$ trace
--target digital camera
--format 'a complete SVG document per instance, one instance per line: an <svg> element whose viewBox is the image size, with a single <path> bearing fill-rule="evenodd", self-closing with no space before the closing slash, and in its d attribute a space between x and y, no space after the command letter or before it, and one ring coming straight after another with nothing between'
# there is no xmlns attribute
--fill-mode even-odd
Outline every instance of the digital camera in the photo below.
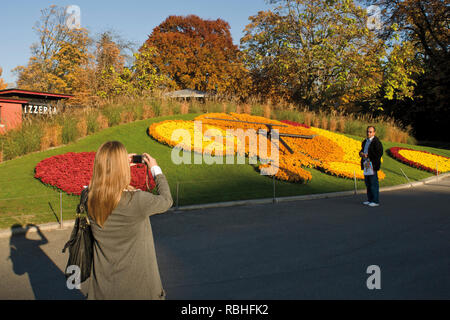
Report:
<svg viewBox="0 0 450 320"><path fill-rule="evenodd" d="M143 156L141 155L133 155L132 158L132 163L134 163L138 164L143 163Z"/></svg>

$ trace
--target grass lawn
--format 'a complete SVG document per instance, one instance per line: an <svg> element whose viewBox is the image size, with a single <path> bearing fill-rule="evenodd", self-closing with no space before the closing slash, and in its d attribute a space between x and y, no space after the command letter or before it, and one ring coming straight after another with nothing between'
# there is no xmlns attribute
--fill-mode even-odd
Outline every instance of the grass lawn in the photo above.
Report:
<svg viewBox="0 0 450 320"><path fill-rule="evenodd" d="M120 140L126 147L128 152L141 153L146 152L154 156L168 178L174 200L176 201L177 182L179 182L179 206L185 205L225 201L273 197L273 183L272 178L260 175L256 165L215 165L174 165L171 160L171 149L147 136L147 128L151 123L169 119L180 119L191 120L199 114L189 114L187 115L177 115L139 121L109 128L71 144L42 152L33 153L20 158L0 163L0 229L10 228L14 224L57 222L60 215L60 203L62 199L63 220L74 219L74 212L80 197L63 194L61 200L59 191L43 184L34 177L34 168L38 162L51 156L71 152L96 151L103 142L110 140ZM351 190L355 187L353 180L334 177L313 169L308 169L312 174L312 180L306 184L296 184L275 180L276 197ZM412 182L432 175L405 165L391 158L385 153L382 169L387 175L386 179L380 182L380 187L401 184L407 182L400 170L404 171ZM415 149L425 150L450 157L450 150L437 149L428 147L410 146ZM385 150L393 146L409 146L401 144L382 141ZM364 181L358 181L358 189L364 189ZM361 137L350 136L361 141Z"/></svg>

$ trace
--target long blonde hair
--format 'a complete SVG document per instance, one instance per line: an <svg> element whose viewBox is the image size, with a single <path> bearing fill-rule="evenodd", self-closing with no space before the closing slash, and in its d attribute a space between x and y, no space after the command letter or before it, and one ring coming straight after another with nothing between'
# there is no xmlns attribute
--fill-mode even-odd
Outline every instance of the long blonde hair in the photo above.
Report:
<svg viewBox="0 0 450 320"><path fill-rule="evenodd" d="M97 151L94 162L93 173L89 186L88 201L88 210L89 214L99 226L103 227L103 225L106 220L119 203L124 189L133 189L129 186L131 179L130 167L128 160L128 154L126 149L123 144L118 141L108 141L101 145Z"/></svg>

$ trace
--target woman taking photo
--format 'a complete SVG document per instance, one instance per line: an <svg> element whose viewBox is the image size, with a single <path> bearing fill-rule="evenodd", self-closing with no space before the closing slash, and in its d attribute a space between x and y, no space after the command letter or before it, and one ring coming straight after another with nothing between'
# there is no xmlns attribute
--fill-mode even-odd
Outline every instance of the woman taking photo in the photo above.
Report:
<svg viewBox="0 0 450 320"><path fill-rule="evenodd" d="M94 239L93 256L93 261L88 294L88 299L165 299L165 293L163 289L156 258L153 236L149 216L165 212L171 207L173 202L167 180L154 158L147 154L143 153L143 161L151 171L156 183L157 195L130 187L131 176L130 167L133 154L128 154L123 144L117 141L110 141L101 145L96 154L93 171L93 175L89 186L88 201L87 205L89 218Z"/></svg>

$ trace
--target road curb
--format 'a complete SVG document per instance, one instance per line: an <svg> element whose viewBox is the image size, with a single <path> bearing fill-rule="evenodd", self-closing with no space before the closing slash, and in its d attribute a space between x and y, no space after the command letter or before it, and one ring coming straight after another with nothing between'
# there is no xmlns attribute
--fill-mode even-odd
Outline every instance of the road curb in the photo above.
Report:
<svg viewBox="0 0 450 320"><path fill-rule="evenodd" d="M265 204L269 204L293 201L312 200L341 197L351 196L359 194L366 194L366 189L354 191L355 190L328 193L304 195L300 196L293 196L272 198L254 199L212 203L206 204L190 205L170 208L169 211L173 212L224 207ZM450 176L450 172L441 175L429 177L419 181L393 186L384 187L380 188L380 192L392 191L406 189L418 186L423 186L430 182L436 182ZM37 225L37 226L41 231L58 230L66 230L73 227L75 220L68 220L63 222L63 227L61 228L60 223L49 223ZM24 229L19 227L20 228L6 229L0 230L0 238L5 238L26 233ZM36 228L32 228L27 231L30 232L37 232Z"/></svg>
<svg viewBox="0 0 450 320"><path fill-rule="evenodd" d="M328 193L304 195L300 196L293 196L272 198L256 199L243 200L205 204L191 205L174 208L169 209L175 211L205 209L219 207L224 207L244 205L265 204L272 203L284 202L293 201L310 200L332 198L350 196L358 194L366 194L365 188L357 191L352 190ZM380 188L380 192L399 190L424 185L429 182L437 181L450 176L450 172L438 176L434 176L410 183L393 186L384 187Z"/></svg>

